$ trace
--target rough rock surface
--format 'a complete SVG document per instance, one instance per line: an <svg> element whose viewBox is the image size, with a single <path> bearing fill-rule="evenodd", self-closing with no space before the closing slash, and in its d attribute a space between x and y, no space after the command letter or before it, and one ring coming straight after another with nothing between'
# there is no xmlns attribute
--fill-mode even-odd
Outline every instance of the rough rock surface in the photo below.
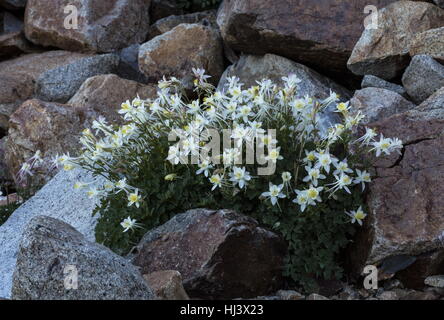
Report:
<svg viewBox="0 0 444 320"><path fill-rule="evenodd" d="M117 68L116 74L122 78L131 80L136 81L142 83L148 83L149 81L148 77L146 76L140 71L138 57L140 48L140 44L135 44L130 46L119 51L119 55L120 59L119 64Z"/></svg>
<svg viewBox="0 0 444 320"><path fill-rule="evenodd" d="M32 218L43 214L63 221L73 226L89 240L94 241L95 227L98 216L92 216L92 212L98 203L98 198L89 199L84 192L75 192L73 189L73 184L78 181L83 181L87 182L92 181L91 175L84 170L76 170L69 172L63 171L59 173L34 196L17 209L4 224L0 226L0 263L0 297L10 298L12 283L12 278L16 263L17 255L19 244L24 228Z"/></svg>
<svg viewBox="0 0 444 320"><path fill-rule="evenodd" d="M147 39L150 40L155 37L171 30L175 27L182 23L191 24L201 23L214 26L217 26L216 21L216 11L207 11L203 12L199 12L182 15L174 15L166 17L157 21L152 25L150 26Z"/></svg>
<svg viewBox="0 0 444 320"><path fill-rule="evenodd" d="M75 94L85 80L93 76L101 74L106 74L114 72L119 62L119 57L114 54L106 54L104 55L97 55L80 59L70 64L64 65L47 71L40 75L36 83L36 94L37 98L47 101L65 103Z"/></svg>
<svg viewBox="0 0 444 320"><path fill-rule="evenodd" d="M156 298L136 268L127 260L117 255L107 248L101 245L87 240L81 233L65 222L46 216L39 216L32 219L24 230L17 258L17 264L13 276L12 299L21 300L144 300ZM68 285L73 285L76 281L71 278L77 276L76 289L65 288Z"/></svg>
<svg viewBox="0 0 444 320"><path fill-rule="evenodd" d="M4 130L8 129L8 124L9 116L25 101L34 97L36 89L36 83L40 76L50 70L63 66L74 64L84 58L91 57L91 55L77 53L73 53L65 51L51 51L40 54L30 54L0 63L0 128ZM76 78L76 75L64 74L64 79ZM65 66L64 70L73 70Z"/></svg>
<svg viewBox="0 0 444 320"><path fill-rule="evenodd" d="M201 24L182 24L169 31L147 42L140 47L139 56L139 65L142 72L148 77L151 82L156 82L164 76L174 76L183 80L187 87L191 87L192 76L192 68L198 68L205 69L207 74L211 76L210 81L216 85L223 71L223 47L219 32L210 26L205 26Z"/></svg>
<svg viewBox="0 0 444 320"><path fill-rule="evenodd" d="M412 57L416 55L423 55L421 54L429 55L438 61L444 63L444 27L433 29L421 33L417 35L410 48L410 54Z"/></svg>
<svg viewBox="0 0 444 320"><path fill-rule="evenodd" d="M250 55L242 55L237 63L227 68L222 76L218 86L218 90L223 90L227 82L227 77L237 76L246 89L257 84L256 81L263 79L269 79L278 84L282 84L282 78L294 73L298 78L302 80L299 84L299 93L301 97L307 95L321 99L327 98L330 93L330 89L346 99L350 98L350 92L346 89L326 77L307 67L283 57L272 54L267 54L262 56Z"/></svg>
<svg viewBox="0 0 444 320"><path fill-rule="evenodd" d="M364 28L363 20L369 15L364 13L364 8L368 5L374 5L378 8L384 7L394 0L358 0L354 1L330 0L307 1L303 0L231 0L223 2L218 14L218 20L225 43L236 51L252 54L262 54L271 53L283 56L304 64L333 72L344 72L346 62L356 42L359 38Z"/></svg>
<svg viewBox="0 0 444 320"><path fill-rule="evenodd" d="M40 150L43 158L47 159L43 167L30 178L35 182L43 182L54 174L54 169L50 168L52 165L50 161L54 156L70 152L72 154L76 151L79 145L80 132L85 126L87 115L84 109L75 109L70 106L54 103L45 102L35 99L26 101L17 111L12 114L9 123L9 132L5 150L5 159L11 174L15 176L22 164L35 154L36 150Z"/></svg>
<svg viewBox="0 0 444 320"><path fill-rule="evenodd" d="M286 250L284 242L275 234L260 227L254 219L226 210L216 211L197 209L176 216L165 224L147 233L136 248L133 264L141 267L143 274L164 270L175 269L182 274L185 289L191 298L224 298L253 297L267 294L278 288L282 280L282 269Z"/></svg>
<svg viewBox="0 0 444 320"><path fill-rule="evenodd" d="M398 1L386 7L378 12L378 28L365 30L356 45L348 62L348 67L354 74L361 75L371 74L387 80L394 78L399 75L407 66L410 60L409 51L416 35L427 30L444 26L444 11L433 4L423 2L403 1Z"/></svg>
<svg viewBox="0 0 444 320"><path fill-rule="evenodd" d="M379 88L389 90L397 93L407 99L409 98L409 97L405 89L400 85L385 81L386 80L370 75L366 75L363 79L361 85L362 89L370 87Z"/></svg>
<svg viewBox="0 0 444 320"><path fill-rule="evenodd" d="M404 149L401 156L396 154L387 158L375 161L375 165L377 177L373 179L368 198L369 214L366 222L356 238L351 255L356 271L361 272L363 266L379 262L389 257L400 255L410 255L415 256L444 249L444 217L442 213L444 209L444 198L435 196L444 192L444 188L441 181L444 177L444 87L425 102L412 110L398 114L369 125L375 128L386 137L397 137L403 141Z"/></svg>
<svg viewBox="0 0 444 320"><path fill-rule="evenodd" d="M19 32L8 33L0 36L0 61L14 57L24 53L31 53L37 51L27 40L22 32L18 31Z"/></svg>
<svg viewBox="0 0 444 320"><path fill-rule="evenodd" d="M439 288L444 288L444 275L434 275L436 276L431 276L425 279L425 284L431 286Z"/></svg>
<svg viewBox="0 0 444 320"><path fill-rule="evenodd" d="M362 124L366 124L387 118L392 115L413 109L416 105L407 100L396 92L381 88L369 87L356 91L350 102L353 107L353 110L360 111L366 116L362 121Z"/></svg>
<svg viewBox="0 0 444 320"><path fill-rule="evenodd" d="M52 46L71 51L84 51L109 52L126 47L135 43L140 43L145 40L149 25L149 12L150 0L109 0L105 1L87 0L69 0L51 1L29 0L25 11L25 32L28 39L33 42L45 46ZM78 11L78 29L72 27L73 22L70 18L71 11L63 12L67 5L75 6ZM67 21L70 28L64 27Z"/></svg>
<svg viewBox="0 0 444 320"><path fill-rule="evenodd" d="M102 75L89 78L83 84L77 93L69 100L68 104L74 108L85 109L94 112L97 116L101 115L113 123L122 121L122 116L117 112L120 108L122 103L128 100L131 100L138 96L143 99L152 98L156 95L156 86L152 85L145 85L129 80L124 79L112 74Z"/></svg>
<svg viewBox="0 0 444 320"><path fill-rule="evenodd" d="M444 65L442 65L429 56L425 55L417 55L419 56L414 56L410 64L403 75L402 82L407 92L418 105L433 94L439 89L444 86Z"/></svg>
<svg viewBox="0 0 444 320"><path fill-rule="evenodd" d="M144 275L142 275L158 298L162 300L189 300L189 298L183 287L181 274L177 271L173 270L167 270L163 271L159 271Z"/></svg>

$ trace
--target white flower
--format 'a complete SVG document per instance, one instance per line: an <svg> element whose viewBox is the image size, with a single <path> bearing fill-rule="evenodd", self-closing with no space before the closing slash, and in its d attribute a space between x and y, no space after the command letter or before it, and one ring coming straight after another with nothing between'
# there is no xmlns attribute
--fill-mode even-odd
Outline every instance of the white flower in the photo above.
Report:
<svg viewBox="0 0 444 320"><path fill-rule="evenodd" d="M317 158L314 151L309 152L308 150L305 150L306 157L302 160L306 163L310 163L316 161Z"/></svg>
<svg viewBox="0 0 444 320"><path fill-rule="evenodd" d="M139 194L139 190L137 189L135 189L135 191L131 193L128 194L128 206L135 204L138 209L140 205L141 196Z"/></svg>
<svg viewBox="0 0 444 320"><path fill-rule="evenodd" d="M283 158L280 154L280 147L278 147L278 148L270 150L268 156L265 157L265 160L269 161L273 161L271 162L275 163L278 161L276 160L282 160Z"/></svg>
<svg viewBox="0 0 444 320"><path fill-rule="evenodd" d="M382 154L380 153L386 153L384 154L389 155L390 153L390 148L392 145L392 140L388 138L384 138L382 134L381 133L380 140L378 141L376 141L371 144L375 147L371 149L372 151L375 150L376 152L376 157L378 157Z"/></svg>
<svg viewBox="0 0 444 320"><path fill-rule="evenodd" d="M350 102L345 103L341 102L343 103L339 103L336 107L336 108L335 112L339 112L345 114L349 111L350 108L349 103Z"/></svg>
<svg viewBox="0 0 444 320"><path fill-rule="evenodd" d="M208 177L209 173L209 170L213 168L214 167L210 164L209 160L203 160L198 164L199 168L196 172L197 175L204 173L205 177Z"/></svg>
<svg viewBox="0 0 444 320"><path fill-rule="evenodd" d="M365 183L367 183L371 182L371 178L369 173L368 172L364 170L362 171L358 169L356 169L356 172L357 176L354 180L353 182L356 184L361 184L362 186L362 191L364 191L365 187Z"/></svg>
<svg viewBox="0 0 444 320"><path fill-rule="evenodd" d="M320 196L320 193L323 189L323 187L314 187L312 184L309 189L306 190L306 195L308 199L308 204L313 205L317 204L316 203L316 201L318 202L322 202L322 200Z"/></svg>
<svg viewBox="0 0 444 320"><path fill-rule="evenodd" d="M366 127L366 133L361 137L354 142L361 142L362 145L366 145L370 144L371 140L373 140L377 135L376 131L373 129Z"/></svg>
<svg viewBox="0 0 444 320"><path fill-rule="evenodd" d="M304 182L308 182L311 181L311 183L315 186L319 185L318 184L318 180L321 180L326 178L326 176L320 173L320 172L319 168L312 168L309 166L305 166L305 170L306 170L308 174L303 180Z"/></svg>
<svg viewBox="0 0 444 320"><path fill-rule="evenodd" d="M336 170L332 173L335 175L339 175L345 173L351 173L354 171L350 169L346 160L344 160L340 162L337 161L333 162L333 163L336 168Z"/></svg>
<svg viewBox="0 0 444 320"><path fill-rule="evenodd" d="M281 176L284 184L285 184L291 181L292 176L290 172L286 171L287 172L283 172Z"/></svg>
<svg viewBox="0 0 444 320"><path fill-rule="evenodd" d="M322 152L320 153L315 153L316 156L318 160L316 164L315 163L315 168L323 168L328 174L330 171L330 166L332 162L332 158L330 154L327 152Z"/></svg>
<svg viewBox="0 0 444 320"><path fill-rule="evenodd" d="M361 206L356 211L346 212L346 214L352 218L352 223L358 222L358 224L362 226L363 222L361 221L367 216L362 209Z"/></svg>
<svg viewBox="0 0 444 320"><path fill-rule="evenodd" d="M26 162L24 163L23 163L17 175L20 177L23 177L27 175L32 176L33 176L33 174L31 170L32 169L30 164Z"/></svg>
<svg viewBox="0 0 444 320"><path fill-rule="evenodd" d="M401 140L397 138L392 138L391 141L389 149L390 149L390 152L395 151L399 154L401 154L401 150L403 149L403 144Z"/></svg>
<svg viewBox="0 0 444 320"><path fill-rule="evenodd" d="M221 175L217 174L216 175L212 175L209 180L213 184L212 191L219 187L219 189L222 185L222 181L223 179Z"/></svg>
<svg viewBox="0 0 444 320"><path fill-rule="evenodd" d="M238 184L241 189L247 184L245 183L251 180L251 177L248 171L247 172L245 167L242 168L234 167L232 173L230 173L230 177L231 177L230 181L235 182L233 183Z"/></svg>
<svg viewBox="0 0 444 320"><path fill-rule="evenodd" d="M128 179L124 178L120 180L115 183L115 187L120 190L118 191L117 192L117 193L121 191L127 191L129 186L128 187L127 180Z"/></svg>
<svg viewBox="0 0 444 320"><path fill-rule="evenodd" d="M94 188L90 188L87 192L87 194L89 198L93 198L99 195L99 190L98 192L97 188L93 187Z"/></svg>
<svg viewBox="0 0 444 320"><path fill-rule="evenodd" d="M140 223L139 225L135 219L131 219L131 217L128 217L122 221L120 225L124 228L124 233L130 230L134 230L135 228L139 228L141 227Z"/></svg>
<svg viewBox="0 0 444 320"><path fill-rule="evenodd" d="M298 190L294 190L297 195L296 199L293 200L293 202L298 204L300 207L301 212L304 212L306 208L308 203L308 199L307 192L306 190L302 191Z"/></svg>
<svg viewBox="0 0 444 320"><path fill-rule="evenodd" d="M271 200L272 205L276 205L277 202L279 198L283 198L287 197L281 192L284 186L283 184L279 185L275 185L271 183L269 183L269 191L267 192L263 192L261 195L261 196Z"/></svg>
<svg viewBox="0 0 444 320"><path fill-rule="evenodd" d="M348 187L353 181L353 179L349 176L346 174L341 174L341 176L339 176L335 175L336 180L337 181L331 184L329 184L333 186L331 189L332 193L336 192L338 190L342 190L342 189L346 190L347 193L351 194L350 189L349 191Z"/></svg>

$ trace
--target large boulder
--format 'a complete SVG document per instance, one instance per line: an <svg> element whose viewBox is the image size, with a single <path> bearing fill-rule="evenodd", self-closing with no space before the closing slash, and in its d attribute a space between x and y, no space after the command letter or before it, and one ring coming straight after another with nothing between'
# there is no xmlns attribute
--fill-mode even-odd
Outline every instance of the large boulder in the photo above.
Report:
<svg viewBox="0 0 444 320"><path fill-rule="evenodd" d="M210 24L217 27L216 20L216 12L212 10L210 11L199 12L182 15L174 15L166 17L157 21L152 25L150 26L148 34L148 41L155 37L171 30L180 24L185 23L189 24L202 23Z"/></svg>
<svg viewBox="0 0 444 320"><path fill-rule="evenodd" d="M210 81L217 84L222 73L224 64L222 40L218 31L210 26L199 24L180 24L180 25L165 33L147 42L140 47L139 54L139 66L142 72L148 77L151 82L156 82L164 76L174 76L183 80L187 87L192 87L192 68L196 68L205 69L208 75L212 77Z"/></svg>
<svg viewBox="0 0 444 320"><path fill-rule="evenodd" d="M99 203L99 198L88 198L85 192L76 192L73 188L74 183L78 181L91 182L93 179L90 174L82 170L76 170L68 172L62 171L58 174L34 196L17 209L4 224L0 226L0 273L0 297L11 298L12 278L15 267L20 240L25 227L32 218L43 214L63 221L73 226L89 240L94 242L95 236L95 228L98 217L92 215L94 209Z"/></svg>
<svg viewBox="0 0 444 320"><path fill-rule="evenodd" d="M420 55L424 54L432 57L436 60L440 62L444 63L444 27L433 29L417 34L410 48L410 54L412 57L416 55Z"/></svg>
<svg viewBox="0 0 444 320"><path fill-rule="evenodd" d="M17 264L13 276L12 299L21 300L152 300L155 296L137 269L130 262L114 253L109 249L97 243L88 241L81 233L65 222L46 216L39 216L32 219L24 230L17 258Z"/></svg>
<svg viewBox="0 0 444 320"><path fill-rule="evenodd" d="M51 1L29 0L25 11L25 32L28 39L37 44L55 47L71 51L84 51L109 52L126 47L135 43L140 43L145 40L149 25L149 12L150 0L109 0L105 1L87 0L69 0ZM77 27L69 24L74 22L69 19L71 15L78 13ZM64 9L69 5L68 9L75 7L78 12Z"/></svg>
<svg viewBox="0 0 444 320"><path fill-rule="evenodd" d="M408 94L412 97L413 101L419 104L425 100L433 94L439 89L444 86L444 65L442 65L429 56L425 55L417 55L419 56L414 56L410 64L403 75L402 82Z"/></svg>
<svg viewBox="0 0 444 320"><path fill-rule="evenodd" d="M278 84L282 85L282 78L292 74L296 75L302 81L298 84L299 88L298 93L300 97L309 96L324 99L328 97L331 90L337 93L343 98L348 99L351 94L348 90L332 81L328 78L305 66L283 57L271 54L267 54L262 56L254 55L242 55L237 63L228 67L222 76L217 89L222 91L227 83L227 77L237 76L246 88L257 85L257 81L264 79L269 79Z"/></svg>
<svg viewBox="0 0 444 320"><path fill-rule="evenodd" d="M97 74L100 69L102 73L109 73L110 69L117 64L117 60L112 56L106 55L96 56L89 54L74 53L65 51L51 51L39 54L30 54L22 56L12 60L5 61L0 63L0 129L6 130L8 127L9 116L25 101L39 95L43 97L52 96L57 96L64 99L69 95L73 95L87 78ZM65 93L64 90L68 90L69 94Z"/></svg>
<svg viewBox="0 0 444 320"><path fill-rule="evenodd" d="M354 74L361 75L371 74L387 80L394 78L402 73L407 66L410 60L409 51L416 35L427 30L444 26L444 11L436 6L427 2L399 1L386 7L378 12L378 28L365 30L354 48L351 56L348 62L348 67Z"/></svg>
<svg viewBox="0 0 444 320"><path fill-rule="evenodd" d="M368 125L375 128L386 137L397 137L403 141L404 145L401 155L395 155L375 161L376 176L371 184L367 202L369 209L368 216L364 225L354 242L353 248L350 253L355 271L360 272L365 265L372 264L377 264L387 259L398 256L416 256L444 249L444 198L440 196L444 191L444 186L441 182L444 178L444 87L417 108L398 114Z"/></svg>
<svg viewBox="0 0 444 320"><path fill-rule="evenodd" d="M129 80L124 79L112 74L92 77L86 80L75 95L69 100L68 105L81 110L87 110L103 116L112 123L121 122L123 117L117 113L120 108L123 101L135 99L138 95L141 99L154 98L157 92L156 86L152 85L146 85Z"/></svg>
<svg viewBox="0 0 444 320"><path fill-rule="evenodd" d="M47 101L65 103L73 96L83 83L87 79L95 75L111 73L115 71L119 62L119 57L114 54L105 54L103 55L97 55L80 59L70 64L65 65L46 71L38 77L36 84L36 94L37 98Z"/></svg>
<svg viewBox="0 0 444 320"><path fill-rule="evenodd" d="M362 89L371 87L384 89L392 91L397 93L407 99L409 98L409 97L405 89L400 85L386 81L383 79L370 75L365 75L361 83L361 87Z"/></svg>
<svg viewBox="0 0 444 320"><path fill-rule="evenodd" d="M416 107L416 105L407 100L396 92L380 88L370 87L356 91L353 97L350 101L354 111L358 112L359 110L365 117L361 123L366 124L384 119L395 114L410 110Z"/></svg>
<svg viewBox="0 0 444 320"><path fill-rule="evenodd" d="M6 144L5 153L5 159L10 172L15 176L24 162L34 155L36 151L40 151L43 158L47 160L30 179L37 183L43 183L55 173L54 169L50 160L55 156L70 152L72 154L78 150L81 130L87 125L85 121L89 118L85 110L80 108L76 109L67 105L46 102L34 99L26 101L11 117L9 123L9 132Z"/></svg>
<svg viewBox="0 0 444 320"><path fill-rule="evenodd" d="M283 56L304 64L333 72L343 73L346 69L346 62L356 42L359 38L364 28L364 19L369 15L364 13L366 6L373 5L380 9L395 0L357 0L353 1L331 0L308 1L302 0L277 0L273 1L265 0L225 0L219 10L218 20L225 43L236 51L252 54L260 54L271 53Z"/></svg>
<svg viewBox="0 0 444 320"><path fill-rule="evenodd" d="M286 254L286 246L282 239L272 232L262 228L254 219L226 210L215 211L202 209L196 209L176 216L165 224L147 233L136 248L133 263L141 268L143 274L164 270L178 270L183 277L185 289L191 298L208 298L212 299L223 298L254 297L267 294L279 288L281 284L284 258Z"/></svg>

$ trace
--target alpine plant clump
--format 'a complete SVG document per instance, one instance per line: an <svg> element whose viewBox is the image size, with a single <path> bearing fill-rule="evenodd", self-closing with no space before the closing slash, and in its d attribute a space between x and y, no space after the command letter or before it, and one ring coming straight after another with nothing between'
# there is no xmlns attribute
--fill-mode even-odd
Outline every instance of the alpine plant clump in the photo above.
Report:
<svg viewBox="0 0 444 320"><path fill-rule="evenodd" d="M195 77L193 93L186 91L179 79L172 78L159 81L157 98L145 100L138 98L123 103L119 112L125 121L122 126L113 125L100 118L93 122L92 129L84 129L81 140L82 148L79 157L63 156L58 161L67 170L77 167L85 168L97 176L105 177L107 182L99 186L93 181L77 181L74 189L85 189L90 197L101 197L103 203L97 210L102 216L101 241L108 245L128 249L142 235L141 230L155 226L181 210L199 206L232 208L253 216L281 233L289 243L287 274L302 282L302 274L326 277L340 276L340 267L335 263L336 255L347 243L355 222L361 225L366 216L363 195L366 184L372 180L365 161L370 151L378 157L402 150L402 142L396 138L387 138L366 127L364 136L356 137L357 127L364 116L359 112L354 112L349 102L341 102L339 96L332 92L328 98L321 100L299 94L298 85L301 81L294 74L283 78L280 86L266 79L257 82L256 86L244 88L237 77L229 78L224 89L220 91L208 82L203 70L193 70ZM139 236L132 237L132 232Z"/></svg>

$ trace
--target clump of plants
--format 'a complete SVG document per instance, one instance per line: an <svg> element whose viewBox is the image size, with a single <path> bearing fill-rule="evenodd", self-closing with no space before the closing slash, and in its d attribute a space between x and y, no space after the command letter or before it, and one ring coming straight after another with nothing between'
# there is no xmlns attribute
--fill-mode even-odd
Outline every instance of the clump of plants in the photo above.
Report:
<svg viewBox="0 0 444 320"><path fill-rule="evenodd" d="M371 151L378 155L401 151L402 142L395 138L386 138L369 128L363 136L357 139L351 133L364 117L358 112L353 112L349 103L340 102L335 92L323 100L300 96L298 86L300 81L294 74L283 78L283 87L265 79L257 82L256 86L245 89L236 77L229 78L225 89L219 92L208 82L203 70L193 70L195 76L193 97L189 99L180 80L173 78L160 81L157 98L150 100L135 99L123 103L119 112L125 121L123 126L111 125L101 118L94 121L92 128L84 130L81 138L82 150L78 157L62 156L59 161L67 171L79 166L92 172L94 176L104 178L104 182L97 184L95 180L76 182L75 189L85 189L89 197L101 197L101 204L94 210L101 215L96 231L96 239L121 254L128 252L140 239L146 231L166 221L173 215L192 208L200 207L233 209L252 216L281 234L288 242L287 276L309 288L313 277L340 278L342 270L337 261L338 252L347 245L356 223L361 224L364 218L363 191L371 179L363 155ZM335 123L331 114L337 115L340 121Z"/></svg>

